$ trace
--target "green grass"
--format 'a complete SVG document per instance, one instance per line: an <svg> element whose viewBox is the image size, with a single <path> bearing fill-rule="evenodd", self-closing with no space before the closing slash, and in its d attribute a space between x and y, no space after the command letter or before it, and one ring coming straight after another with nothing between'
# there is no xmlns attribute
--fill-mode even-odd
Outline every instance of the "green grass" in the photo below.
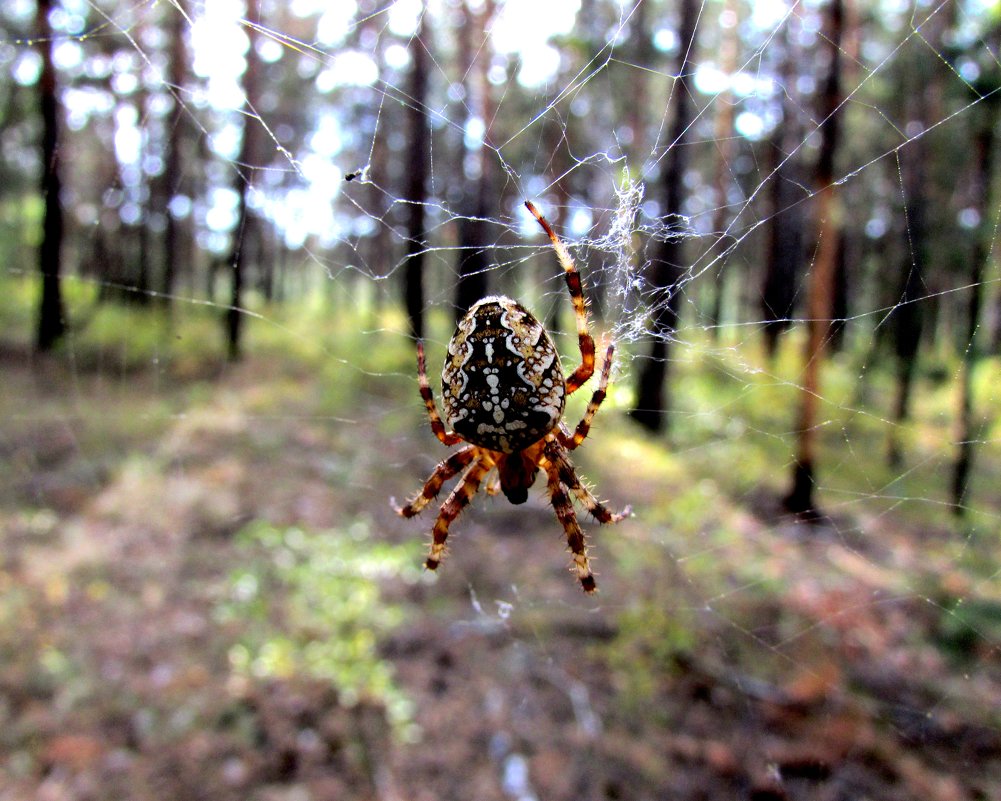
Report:
<svg viewBox="0 0 1001 801"><path fill-rule="evenodd" d="M385 635L406 621L405 608L382 597L380 586L386 582L412 585L422 580L417 544L391 545L373 540L370 522L360 518L337 530L311 532L299 527L280 528L261 521L249 525L238 534L246 566L235 570L229 582L228 598L216 608L220 622L239 622L243 633L228 653L233 671L258 679L304 676L327 680L337 689L342 703L350 705L362 699L382 702L398 732L405 737L411 726L409 702L396 686L389 663L378 655L375 631Z"/></svg>

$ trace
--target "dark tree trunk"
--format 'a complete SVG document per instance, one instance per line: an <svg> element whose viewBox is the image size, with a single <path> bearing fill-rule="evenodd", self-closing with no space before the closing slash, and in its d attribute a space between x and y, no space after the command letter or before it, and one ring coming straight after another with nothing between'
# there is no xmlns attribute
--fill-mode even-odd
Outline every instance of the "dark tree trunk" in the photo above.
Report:
<svg viewBox="0 0 1001 801"><path fill-rule="evenodd" d="M832 353L840 353L844 346L850 306L849 288L850 284L850 269L848 255L849 238L845 230L841 228L838 238L832 300L832 324L829 336L829 346Z"/></svg>
<svg viewBox="0 0 1001 801"><path fill-rule="evenodd" d="M635 407L629 412L632 418L649 431L660 432L668 425L669 342L677 327L681 299L679 283L684 274L683 249L680 237L667 236L662 240L652 262L650 282L658 297L651 323L651 346L647 358L639 368ZM664 216L682 213L684 193L683 179L688 159L687 146L695 109L690 75L695 46L696 26L700 4L697 0L685 0L681 3L680 46L671 98L675 105L670 138L670 149L667 155L661 187Z"/></svg>
<svg viewBox="0 0 1001 801"><path fill-rule="evenodd" d="M887 453L888 465L898 468L904 458L898 432L910 420L910 409L917 356L925 324L923 303L919 301L928 294L925 277L928 248L928 187L925 167L928 157L927 137L922 137L901 152L901 169L906 201L904 220L906 228L902 233L906 246L902 257L898 301L890 319L896 363L896 390ZM912 85L911 89L917 105L913 116L923 124L927 121L927 109L924 100L926 93Z"/></svg>
<svg viewBox="0 0 1001 801"><path fill-rule="evenodd" d="M995 141L994 129L997 121L998 102L994 99L983 100L983 108L979 109L979 126L975 138L974 202L980 217L980 224L970 257L969 298L967 309L966 347L963 353L957 426L957 440L958 446L951 484L951 497L954 514L961 517L965 515L969 490L969 480L973 465L975 444L972 391L972 373L978 354L976 343L984 297L984 285L983 280L990 256L994 222L990 217L990 190L993 173Z"/></svg>
<svg viewBox="0 0 1001 801"><path fill-rule="evenodd" d="M42 120L42 173L40 187L44 202L44 213L42 239L39 249L39 264L42 282L36 341L38 351L49 351L65 333L65 322L61 288L61 255L64 224L60 196L58 100L56 93L56 75L52 54L55 45L48 20L51 7L51 0L38 0L36 15L36 33L42 64L39 86L40 109Z"/></svg>
<svg viewBox="0 0 1001 801"><path fill-rule="evenodd" d="M770 190L772 211L768 226L766 261L766 271L762 292L761 305L765 350L770 360L775 357L780 337L791 325L797 296L800 289L803 254L803 214L796 202L802 198L799 184L794 175L795 167L787 161L776 166ZM777 149L774 154L781 159L786 157Z"/></svg>
<svg viewBox="0 0 1001 801"><path fill-rule="evenodd" d="M455 316L458 321L472 305L488 293L488 250L486 246L487 227L485 223L492 209L493 186L491 160L486 156L484 143L475 151L467 147L463 136L462 156L464 169L468 162L475 175L464 180L462 216L458 224L458 279L455 296ZM490 0L480 12L474 11L469 3L464 4L465 23L459 27L459 66L463 76L468 108L477 109L485 127L484 140L490 141L490 127L494 117L491 87L487 74L491 61L488 53L479 52L476 62L481 67L474 72L473 41L480 43L493 15L494 3Z"/></svg>
<svg viewBox="0 0 1001 801"><path fill-rule="evenodd" d="M713 100L717 110L714 127L714 140L716 151L713 183L715 204L712 226L714 236L718 237L721 245L727 241L724 231L730 219L728 208L728 190L733 182L732 167L735 140L733 136L734 108L732 92L727 88ZM735 0L725 0L723 13L729 24L720 31L721 39L719 56L721 69L727 77L736 71L738 43L738 12ZM719 339L723 305L726 271L726 264L724 260L716 272L716 279L711 287L712 293L709 320L710 332L714 342Z"/></svg>
<svg viewBox="0 0 1001 801"><path fill-rule="evenodd" d="M170 17L167 26L170 43L168 71L173 105L167 123L167 135L165 139L164 168L160 183L161 211L165 216L161 280L159 288L161 304L171 308L181 254L182 226L171 210L171 201L181 188L183 171L182 158L182 135L184 119L181 92L187 80L186 60L187 56L184 35L185 29L186 0L176 0L166 8Z"/></svg>
<svg viewBox="0 0 1001 801"><path fill-rule="evenodd" d="M408 144L408 172L404 190L407 203L406 230L406 249L404 269L404 300L413 338L418 339L424 338L424 296L423 277L425 258L425 220L426 188L429 171L431 136L425 113L429 78L429 56L425 39L427 30L422 17L410 42L411 67L408 90L407 126Z"/></svg>
<svg viewBox="0 0 1001 801"><path fill-rule="evenodd" d="M834 161L839 143L840 121L838 109L842 102L841 71L842 55L841 44L844 34L846 0L831 0L828 6L826 28L824 40L829 58L829 69L821 92L821 142L815 174L815 206L819 245L811 272L808 294L808 336L798 431L798 444L792 479L792 488L783 501L789 511L809 519L819 517L814 495L816 467L817 406L820 395L820 370L830 327L838 247L840 236L834 178Z"/></svg>
<svg viewBox="0 0 1001 801"><path fill-rule="evenodd" d="M797 162L788 156L803 137L792 108L795 99L782 94L781 99L782 120L776 127L770 144L771 164L770 207L765 258L765 275L762 287L761 309L765 350L769 359L774 358L781 335L791 326L796 300L800 290L802 267L804 259L804 212L800 202L803 198L803 180ZM795 46L785 24L782 37L783 55L780 69L782 86L795 85Z"/></svg>
<svg viewBox="0 0 1001 801"><path fill-rule="evenodd" d="M243 136L237 168L235 188L239 197L237 224L233 234L232 248L228 261L231 274L231 294L226 314L227 354L230 361L238 361L242 355L241 342L243 315L243 290L250 261L245 240L250 238L253 221L249 210L248 197L253 188L255 169L259 152L258 141L261 126L254 120L259 104L261 62L256 49L261 20L260 9L260 0L248 0L246 29L250 42L247 53L246 68L243 77L243 87L246 99Z"/></svg>

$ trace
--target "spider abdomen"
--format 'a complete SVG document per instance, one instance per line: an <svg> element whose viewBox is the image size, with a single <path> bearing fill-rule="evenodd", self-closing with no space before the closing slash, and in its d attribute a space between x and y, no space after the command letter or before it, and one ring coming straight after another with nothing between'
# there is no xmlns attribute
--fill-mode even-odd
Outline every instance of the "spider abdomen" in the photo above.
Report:
<svg viewBox="0 0 1001 801"><path fill-rule="evenodd" d="M523 306L508 297L492 296L477 302L460 321L448 347L448 355L442 373L443 404L446 422L463 440L494 451L512 453L522 450L541 439L558 425L564 411L566 390L565 379L557 350L551 338L539 321Z"/></svg>

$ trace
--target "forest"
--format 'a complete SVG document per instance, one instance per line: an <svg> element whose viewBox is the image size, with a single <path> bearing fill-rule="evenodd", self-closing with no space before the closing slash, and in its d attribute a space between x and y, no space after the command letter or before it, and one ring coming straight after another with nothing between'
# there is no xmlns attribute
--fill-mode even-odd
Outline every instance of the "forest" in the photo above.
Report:
<svg viewBox="0 0 1001 801"><path fill-rule="evenodd" d="M14 0L0 5L0 801L207 799L214 801L658 801L665 799L988 801L1001 798L1001 80L1001 3L988 0L205 0Z"/></svg>

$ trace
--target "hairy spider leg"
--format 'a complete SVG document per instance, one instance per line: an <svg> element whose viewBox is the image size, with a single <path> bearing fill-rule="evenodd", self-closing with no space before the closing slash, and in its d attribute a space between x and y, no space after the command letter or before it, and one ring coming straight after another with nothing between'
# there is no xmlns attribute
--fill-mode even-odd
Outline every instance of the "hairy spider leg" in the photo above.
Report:
<svg viewBox="0 0 1001 801"><path fill-rule="evenodd" d="M566 394L570 395L582 386L593 374L595 367L596 353L594 340L589 331L587 313L587 304L584 296L581 277L566 245L557 235L544 217L530 201L526 201L525 206L537 220L550 239L564 273L566 282L574 308L582 362L566 380Z"/></svg>
<svg viewBox="0 0 1001 801"><path fill-rule="evenodd" d="M473 462L465 472L460 482L453 490L441 508L433 528L433 539L428 556L425 562L425 568L435 571L442 560L450 525L461 513L475 495L484 476L494 465L492 459L480 449L476 449L480 452L480 458Z"/></svg>
<svg viewBox="0 0 1001 801"><path fill-rule="evenodd" d="M589 432L592 421L600 406L605 399L611 371L614 345L609 345L600 377L598 387L592 395L583 417L572 435L562 422L557 430L556 436L561 445L568 450L573 450L583 443Z"/></svg>
<svg viewBox="0 0 1001 801"><path fill-rule="evenodd" d="M469 445L453 454L437 465L418 495L406 505L402 507L396 507L394 502L395 512L405 518L409 518L417 515L440 493L442 485L470 464L476 457L476 446Z"/></svg>
<svg viewBox="0 0 1001 801"><path fill-rule="evenodd" d="M627 507L621 512L613 512L600 502L580 480L563 447L553 440L547 445L546 458L558 474L560 482L570 490L601 525L619 522L631 514L631 507Z"/></svg>
<svg viewBox="0 0 1001 801"><path fill-rule="evenodd" d="M573 569L585 593L593 593L597 589L595 579L589 565L583 531L580 527L569 494L561 482L557 466L548 460L545 466L548 478L548 487L552 504L557 517L565 532L568 546L573 556Z"/></svg>
<svg viewBox="0 0 1001 801"><path fill-rule="evenodd" d="M433 433L445 446L452 446L464 440L454 432L447 431L438 413L427 377L425 354L422 340L417 340L418 374L420 393L427 411Z"/></svg>

